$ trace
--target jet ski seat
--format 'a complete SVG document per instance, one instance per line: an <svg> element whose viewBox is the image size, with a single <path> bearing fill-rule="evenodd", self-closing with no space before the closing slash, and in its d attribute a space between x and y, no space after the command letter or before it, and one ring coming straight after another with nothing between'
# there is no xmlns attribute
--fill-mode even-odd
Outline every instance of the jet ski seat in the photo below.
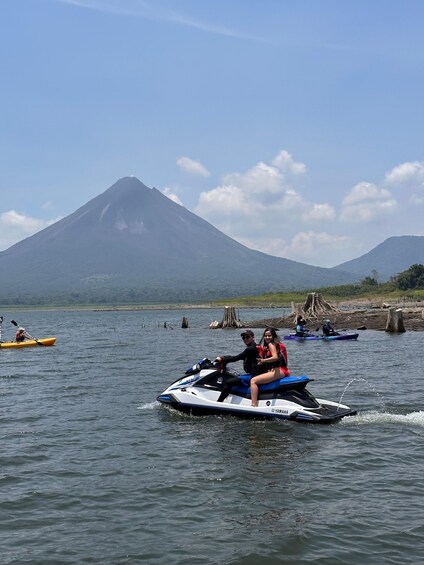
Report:
<svg viewBox="0 0 424 565"><path fill-rule="evenodd" d="M259 385L259 393L264 392L271 392L280 388L284 388L288 389L300 386L302 389L309 382L312 380L308 376L305 375L301 376L290 376L282 378L278 380L273 381L269 383ZM244 386L234 386L231 391L237 393L250 394L250 381L252 377L251 375L240 375Z"/></svg>

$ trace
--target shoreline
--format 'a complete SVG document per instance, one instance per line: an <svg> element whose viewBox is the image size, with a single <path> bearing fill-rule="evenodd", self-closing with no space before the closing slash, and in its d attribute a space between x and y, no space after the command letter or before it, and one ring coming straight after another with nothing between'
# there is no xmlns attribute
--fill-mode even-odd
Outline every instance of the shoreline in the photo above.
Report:
<svg viewBox="0 0 424 565"><path fill-rule="evenodd" d="M374 309L348 310L336 310L327 315L318 317L307 318L307 328L311 331L318 327L321 329L325 317L329 318L336 330L348 330L363 331L368 329L372 330L385 331L388 317L388 308L378 310ZM406 331L424 331L424 309L420 307L412 308L399 308L402 310L404 326ZM246 327L264 327L269 326L295 329L294 315L286 317L263 319L246 325Z"/></svg>
<svg viewBox="0 0 424 565"><path fill-rule="evenodd" d="M334 310L330 313L307 318L307 327L311 330L322 326L324 318L329 318L337 330L364 330L368 329L385 331L389 307L401 308L403 315L403 320L406 331L424 331L424 306L418 306L416 302L408 302L404 301L388 304L380 301L374 302L368 299L343 300L332 304ZM71 311L116 312L158 311L171 310L177 311L190 310L225 310L225 304L201 303L203 304L127 305L110 305L102 307L96 305L37 307L39 306L8 306L1 309L8 311ZM250 322L244 322L239 312L239 320L244 328L264 328L269 325L276 328L295 329L294 315L263 318ZM273 310L290 309L292 305L278 305L266 306L262 305L230 304L237 310Z"/></svg>

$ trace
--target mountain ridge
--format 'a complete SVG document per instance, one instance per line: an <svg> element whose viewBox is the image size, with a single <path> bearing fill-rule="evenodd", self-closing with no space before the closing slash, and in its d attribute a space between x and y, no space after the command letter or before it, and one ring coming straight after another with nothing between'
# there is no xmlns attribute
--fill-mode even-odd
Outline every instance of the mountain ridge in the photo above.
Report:
<svg viewBox="0 0 424 565"><path fill-rule="evenodd" d="M393 236L388 238L367 253L357 258L347 261L336 266L333 268L347 271L360 277L371 276L373 271L375 271L380 282L386 281L409 268L414 263L424 264L424 236L418 236L405 235L401 236Z"/></svg>
<svg viewBox="0 0 424 565"><path fill-rule="evenodd" d="M105 300L118 296L120 289L137 300L154 301L190 301L255 294L272 290L281 290L351 282L355 277L350 274L271 256L248 248L228 237L206 221L169 199L155 188L149 188L134 177L124 177L69 215L32 236L21 241L0 253L0 274L2 281L0 296L23 298L24 296L41 299L47 293L49 297L72 293L91 300L101 293Z"/></svg>
<svg viewBox="0 0 424 565"><path fill-rule="evenodd" d="M357 282L373 270L358 259L350 261L331 269L313 266L252 250L230 238L206 221L168 198L155 188L149 188L135 177L123 177L107 189L58 222L0 252L0 303L114 303L167 303L196 302L264 293L311 289Z"/></svg>

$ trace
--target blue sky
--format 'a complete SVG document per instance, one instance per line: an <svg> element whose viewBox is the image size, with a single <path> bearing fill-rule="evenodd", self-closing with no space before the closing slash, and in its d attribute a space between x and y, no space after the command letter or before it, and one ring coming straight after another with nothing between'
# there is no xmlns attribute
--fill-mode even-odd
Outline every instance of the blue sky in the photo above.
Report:
<svg viewBox="0 0 424 565"><path fill-rule="evenodd" d="M424 235L423 221L424 203L424 33L424 1L414 0L0 0L0 68L2 84L0 91L0 251L72 212L125 176L134 175L149 187L155 187L241 243L264 252L315 265L332 266L361 255L393 235Z"/></svg>

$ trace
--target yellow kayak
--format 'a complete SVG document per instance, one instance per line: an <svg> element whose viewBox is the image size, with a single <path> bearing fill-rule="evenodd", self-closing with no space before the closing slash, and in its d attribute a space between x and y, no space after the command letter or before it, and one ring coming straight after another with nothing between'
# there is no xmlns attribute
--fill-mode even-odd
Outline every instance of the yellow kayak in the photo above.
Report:
<svg viewBox="0 0 424 565"><path fill-rule="evenodd" d="M50 337L48 338L41 338L36 340L34 339L28 339L22 342L10 341L4 342L0 342L0 348L19 348L35 346L43 347L52 346L56 343L56 337Z"/></svg>

